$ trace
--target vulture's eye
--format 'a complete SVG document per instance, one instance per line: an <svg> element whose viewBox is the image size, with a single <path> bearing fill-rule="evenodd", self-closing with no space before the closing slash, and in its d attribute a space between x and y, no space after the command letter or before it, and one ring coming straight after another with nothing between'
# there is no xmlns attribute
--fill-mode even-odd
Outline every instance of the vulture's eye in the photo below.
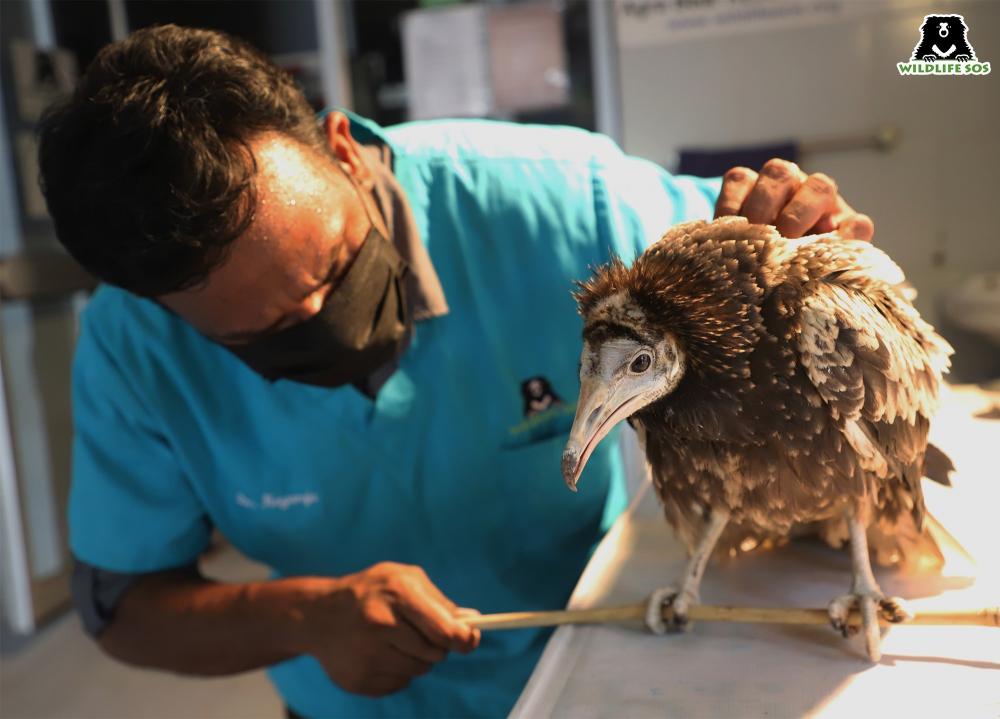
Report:
<svg viewBox="0 0 1000 719"><path fill-rule="evenodd" d="M632 361L629 367L629 371L636 374L641 374L648 370L651 365L652 360L649 354L644 352L636 356Z"/></svg>

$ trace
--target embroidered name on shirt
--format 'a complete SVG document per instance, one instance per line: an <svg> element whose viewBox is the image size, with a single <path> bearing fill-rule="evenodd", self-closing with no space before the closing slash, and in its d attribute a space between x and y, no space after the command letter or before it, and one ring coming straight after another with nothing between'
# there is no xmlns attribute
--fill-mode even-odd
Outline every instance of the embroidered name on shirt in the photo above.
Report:
<svg viewBox="0 0 1000 719"><path fill-rule="evenodd" d="M236 505L248 509L276 509L282 511L286 511L291 508L300 506L306 508L319 503L319 498L316 493L310 492L286 495L273 495L269 493L262 494L258 502L242 492L238 492L235 497Z"/></svg>

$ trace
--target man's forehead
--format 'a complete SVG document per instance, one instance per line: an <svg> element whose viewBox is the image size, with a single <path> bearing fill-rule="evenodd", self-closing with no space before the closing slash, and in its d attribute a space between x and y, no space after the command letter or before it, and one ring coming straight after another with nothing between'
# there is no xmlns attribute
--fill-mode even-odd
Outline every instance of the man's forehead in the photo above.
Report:
<svg viewBox="0 0 1000 719"><path fill-rule="evenodd" d="M331 159L283 134L271 132L255 136L248 142L256 163L253 192L253 216L249 228L228 247L223 262L210 273L206 281L193 288L164 296L161 301L200 329L212 333L254 326L259 319L251 315L256 300L266 305L267 300L309 285L311 271L328 263L329 250L323 240L343 234L344 215L337 206L351 197L350 184L338 178L339 172Z"/></svg>
<svg viewBox="0 0 1000 719"><path fill-rule="evenodd" d="M284 134L269 131L256 136L249 143L257 165L257 172L254 179L258 213L267 210L273 202L277 202L292 206L301 201L319 200L325 197L329 191L329 183L337 181L338 175L332 159Z"/></svg>

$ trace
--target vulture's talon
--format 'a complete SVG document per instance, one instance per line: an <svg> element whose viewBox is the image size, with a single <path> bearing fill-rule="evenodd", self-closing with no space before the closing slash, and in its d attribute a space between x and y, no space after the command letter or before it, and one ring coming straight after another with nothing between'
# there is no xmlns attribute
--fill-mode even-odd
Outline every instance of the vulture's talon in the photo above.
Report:
<svg viewBox="0 0 1000 719"><path fill-rule="evenodd" d="M909 620L913 618L913 614L907 607L903 599L898 597L884 597L879 602L879 613L882 618L891 623L901 623Z"/></svg>
<svg viewBox="0 0 1000 719"><path fill-rule="evenodd" d="M858 627L849 623L849 617L851 609L855 606L856 601L854 595L845 595L836 598L829 603L828 608L828 612L832 628L844 637L845 639L857 633Z"/></svg>
<svg viewBox="0 0 1000 719"><path fill-rule="evenodd" d="M866 652L871 662L878 662L881 657L881 628L879 624L879 615L894 623L904 621L910 615L896 598L885 598L880 591L860 591L840 596L830 602L828 609L832 627L844 637L849 638L861 630L865 640ZM851 624L849 620L850 611L857 608L861 616L861 625Z"/></svg>
<svg viewBox="0 0 1000 719"><path fill-rule="evenodd" d="M691 626L687 613L690 607L698 603L697 595L689 591L680 591L672 587L665 587L653 591L647 603L645 622L648 629L655 634L679 633L687 630ZM669 607L669 616L665 619L664 614Z"/></svg>
<svg viewBox="0 0 1000 719"><path fill-rule="evenodd" d="M852 633L852 627L845 623L841 622L837 620L833 620L831 623L835 631L841 634L842 637L846 639L850 637Z"/></svg>

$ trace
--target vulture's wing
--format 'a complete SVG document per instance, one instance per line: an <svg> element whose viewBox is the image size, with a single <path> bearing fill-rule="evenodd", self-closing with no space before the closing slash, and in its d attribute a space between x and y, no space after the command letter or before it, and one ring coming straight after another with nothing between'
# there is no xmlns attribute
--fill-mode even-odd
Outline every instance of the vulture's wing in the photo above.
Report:
<svg viewBox="0 0 1000 719"><path fill-rule="evenodd" d="M948 365L951 348L917 313L894 286L903 280L901 271L886 255L869 244L824 237L800 246L795 261L812 279L804 283L794 302L795 308L784 308L792 317L792 337L806 375L823 402L827 404L864 469L883 479L894 477L902 481L916 500L915 514L920 515L920 487L928 421L936 405L941 373Z"/></svg>
<svg viewBox="0 0 1000 719"><path fill-rule="evenodd" d="M798 311L791 331L803 366L812 384L838 417L892 424L899 418L913 424L918 413L928 419L935 409L941 373L948 367L951 347L925 322L894 286L903 281L902 271L881 251L867 243L825 239L799 248L808 264L822 264L824 271L819 278L805 283L799 296Z"/></svg>

